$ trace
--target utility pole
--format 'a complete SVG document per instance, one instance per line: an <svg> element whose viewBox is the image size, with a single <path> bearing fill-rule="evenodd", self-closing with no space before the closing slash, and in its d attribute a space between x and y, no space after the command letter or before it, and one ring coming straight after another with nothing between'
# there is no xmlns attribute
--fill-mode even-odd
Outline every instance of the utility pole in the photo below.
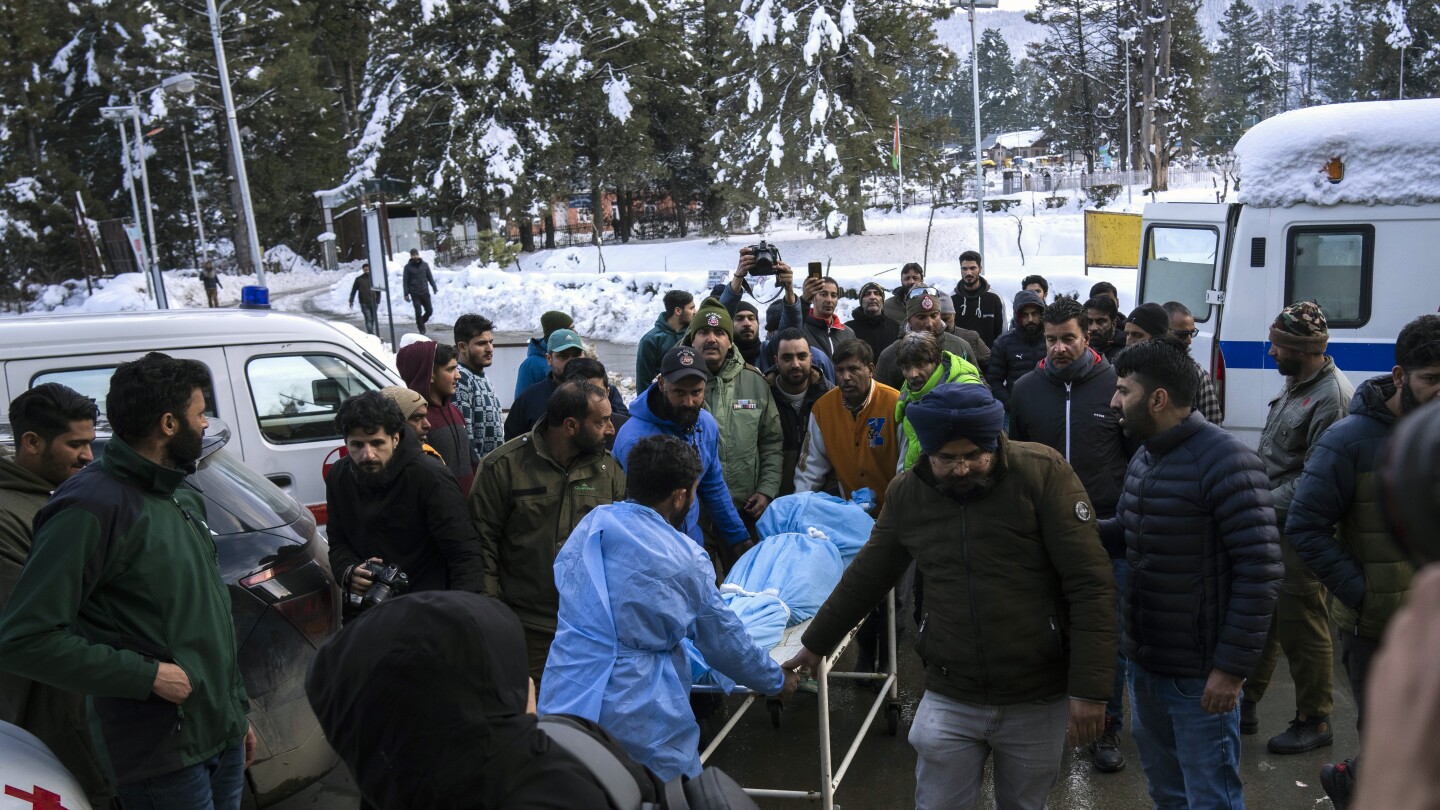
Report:
<svg viewBox="0 0 1440 810"><path fill-rule="evenodd" d="M215 51L221 91L227 122L230 146L236 174L235 179L241 194L243 227L254 267L257 286L265 287L264 264L260 246L233 99L216 0L206 0L206 4Z"/></svg>
<svg viewBox="0 0 1440 810"><path fill-rule="evenodd" d="M198 194L194 178L194 173L186 128L183 124L181 127L182 143L186 157L187 175L195 213L199 241L200 245L201 263L208 261L208 248Z"/></svg>

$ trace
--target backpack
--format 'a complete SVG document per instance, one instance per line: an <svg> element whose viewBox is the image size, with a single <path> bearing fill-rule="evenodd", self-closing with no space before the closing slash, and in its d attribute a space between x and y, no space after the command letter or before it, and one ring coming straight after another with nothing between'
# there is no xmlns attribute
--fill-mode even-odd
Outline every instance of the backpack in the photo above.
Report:
<svg viewBox="0 0 1440 810"><path fill-rule="evenodd" d="M705 768L697 779L678 777L665 783L660 803L643 802L640 788L617 754L597 739L581 724L564 715L550 715L539 719L539 726L553 742L568 752L586 767L608 796L613 807L623 810L758 810L758 806L735 780L718 768Z"/></svg>

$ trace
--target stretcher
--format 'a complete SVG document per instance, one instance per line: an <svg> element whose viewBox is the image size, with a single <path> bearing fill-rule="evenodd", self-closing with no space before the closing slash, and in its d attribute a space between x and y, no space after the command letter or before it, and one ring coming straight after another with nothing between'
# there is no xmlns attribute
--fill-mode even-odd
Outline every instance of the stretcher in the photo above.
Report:
<svg viewBox="0 0 1440 810"><path fill-rule="evenodd" d="M895 595L893 590L886 595L882 636L886 639L881 672L855 672L834 670L834 666L859 631L859 624L851 630L831 655L823 657L814 675L817 688L820 783L818 790L795 790L746 788L746 793L754 797L797 799L819 802L824 810L835 810L834 796L872 725L883 709L889 734L893 736L898 733L900 717L898 686L897 625ZM830 688L832 679L850 681L877 681L880 687L856 735L847 747L838 767L834 767L830 718ZM756 701L759 694L741 687L728 694L743 694L747 697L700 755L702 764L709 759ZM780 642L769 651L772 658L782 665L802 649L801 637L811 624L812 618L787 628ZM774 727L780 727L784 710L783 702L767 697L766 704ZM720 686L695 685L691 692L701 694L726 694Z"/></svg>

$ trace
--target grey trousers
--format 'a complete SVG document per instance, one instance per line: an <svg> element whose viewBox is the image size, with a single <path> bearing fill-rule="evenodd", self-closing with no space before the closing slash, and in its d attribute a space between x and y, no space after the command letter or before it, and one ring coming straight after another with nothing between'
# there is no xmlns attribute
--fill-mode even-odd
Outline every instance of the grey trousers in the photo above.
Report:
<svg viewBox="0 0 1440 810"><path fill-rule="evenodd" d="M917 752L915 805L918 810L971 810L980 799L986 759L992 755L996 810L1041 810L1060 773L1069 713L1069 700L1064 698L1046 703L1027 703L1004 706L985 706L965 703L928 691L921 700L908 739Z"/></svg>

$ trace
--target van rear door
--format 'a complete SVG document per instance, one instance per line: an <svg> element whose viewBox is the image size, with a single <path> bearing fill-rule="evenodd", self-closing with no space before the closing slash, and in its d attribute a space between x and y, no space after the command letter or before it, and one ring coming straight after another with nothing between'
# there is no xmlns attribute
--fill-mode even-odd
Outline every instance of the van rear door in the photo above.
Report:
<svg viewBox="0 0 1440 810"><path fill-rule="evenodd" d="M1235 204L1199 203L1160 203L1146 205L1144 213L1137 302L1163 304L1177 300L1193 313L1198 334L1192 340L1191 355L1214 379L1222 404L1224 400L1224 366L1217 339L1223 314L1225 266L1229 261L1231 234L1240 206Z"/></svg>

